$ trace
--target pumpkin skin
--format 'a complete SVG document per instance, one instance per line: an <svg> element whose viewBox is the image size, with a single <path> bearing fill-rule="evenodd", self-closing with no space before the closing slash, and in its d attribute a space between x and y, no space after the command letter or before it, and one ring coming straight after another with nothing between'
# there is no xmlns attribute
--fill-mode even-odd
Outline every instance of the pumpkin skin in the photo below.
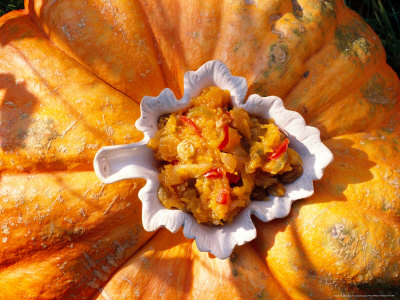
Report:
<svg viewBox="0 0 400 300"><path fill-rule="evenodd" d="M148 0L144 1L26 1L24 11L12 12L0 18L0 114L1 118L0 177L0 299L81 299L162 298L326 299L341 295L357 295L386 292L393 295L400 284L400 210L399 79L385 62L385 53L377 36L356 14L344 6L343 1L324 0L288 1L194 1ZM289 217L267 223L257 222L258 237L253 242L237 248L229 260L218 260L198 251L195 242L162 229L154 233L145 232L141 225L141 205L136 193L144 185L144 180L131 180L103 186L93 172L92 161L96 151L102 146L135 142L143 137L133 126L139 115L139 101L145 95L156 96L164 87L170 87L178 97L182 94L184 73L212 59L219 59L229 67L233 75L245 76L249 85L249 94L276 95L283 99L287 108L300 112L309 124L320 129L321 137L334 154L334 161L327 167L323 179L315 183L315 193L311 198L295 202Z"/></svg>

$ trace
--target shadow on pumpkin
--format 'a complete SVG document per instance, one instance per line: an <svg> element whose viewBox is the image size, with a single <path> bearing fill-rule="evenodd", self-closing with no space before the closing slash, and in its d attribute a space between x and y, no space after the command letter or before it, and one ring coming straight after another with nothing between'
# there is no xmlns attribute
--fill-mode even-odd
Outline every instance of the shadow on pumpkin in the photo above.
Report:
<svg viewBox="0 0 400 300"><path fill-rule="evenodd" d="M0 74L0 93L2 100L0 110L0 146L3 152L11 152L15 150L25 148L26 144L26 139L28 134L29 128L32 123L31 115L37 105L38 99L30 92L28 90L24 81L20 81L11 74L6 73L4 74Z"/></svg>
<svg viewBox="0 0 400 300"><path fill-rule="evenodd" d="M0 77L1 82L0 89L3 87L7 89L6 97L15 100L15 106L12 101L4 101L2 107L10 107L2 118L2 131L14 135L1 140L3 147L13 150L26 147L44 152L48 151L51 145L52 140L58 138L61 134L55 120L58 116L52 117L51 113L46 119L42 117L34 120L30 119L30 114L34 111L36 106L40 102L38 98L27 90L26 83L15 83L14 75L6 74ZM72 106L68 100L58 91L58 87L50 83L42 74L40 70L34 66L22 51L16 47L10 45L19 57L31 71L44 88L41 91L49 94L43 97L56 97L62 104L65 108L65 115L68 115L72 120L84 126L86 130L96 136L104 136L104 132L95 127L88 124L85 120L85 116L80 113L76 107ZM56 168L63 171L67 167L64 162L58 161ZM104 144L114 144L110 135ZM88 169L88 166L81 166L77 169ZM91 162L89 168L92 168Z"/></svg>
<svg viewBox="0 0 400 300"><path fill-rule="evenodd" d="M3 34L0 42L2 46L8 46L15 54L32 72L35 78L31 81L37 80L37 86L43 87L40 90L41 93L48 93L43 98L57 97L65 108L65 114L71 116L75 121L84 126L87 131L91 132L95 136L103 136L104 132L95 127L88 124L85 120L84 116L80 113L78 108L71 105L70 99L66 99L63 94L59 91L59 87L46 77L48 75L31 62L35 59L41 59L41 57L31 57L20 49L19 44L14 44L15 41L22 39L28 39L38 35L44 35L48 38L49 37L42 32L39 33L37 28L27 28L19 23L19 18L5 21L1 28L2 32L6 32L8 34ZM24 126L15 130L16 134L24 140L28 136L29 126L28 117L25 111L29 110L28 116L34 109L34 105L29 104L33 98L36 106L40 101L36 96L28 91L27 86L24 82L18 83L14 86L8 82L11 80L4 73L1 80L6 84L10 85L9 92L10 97L18 98L20 102L27 106L31 105L29 109L21 110L20 119L24 119ZM56 137L61 134L57 130L55 122L49 116L40 120L31 120L30 123L38 122L38 130L46 128ZM38 138L34 138L35 147L40 148L39 146L45 142L47 143L50 141L45 141L47 137L40 139L39 135ZM24 146L24 142L21 142L19 138L16 144L21 148ZM113 145L112 137L108 137L106 144ZM65 169L65 166L60 166L59 169ZM23 16L22 18L29 18L29 16ZM46 146L43 150L46 152ZM6 87L0 86L1 89ZM35 131L34 128L30 131ZM9 140L5 143L10 143ZM11 73L9 76L13 76Z"/></svg>
<svg viewBox="0 0 400 300"><path fill-rule="evenodd" d="M315 194L320 194L327 193L333 201L346 201L347 199L344 192L349 185L354 185L370 181L375 177L373 175L370 170L377 164L370 160L367 153L354 147L354 141L344 138L336 138L324 141L325 145L332 151L334 158L332 162L327 167L324 172L324 176L321 180L314 182L315 190ZM321 203L325 200L321 199Z"/></svg>

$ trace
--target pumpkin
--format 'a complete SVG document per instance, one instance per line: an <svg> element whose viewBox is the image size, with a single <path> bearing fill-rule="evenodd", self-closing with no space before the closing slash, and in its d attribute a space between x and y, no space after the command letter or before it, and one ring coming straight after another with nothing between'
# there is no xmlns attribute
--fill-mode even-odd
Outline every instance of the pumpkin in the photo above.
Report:
<svg viewBox="0 0 400 300"><path fill-rule="evenodd" d="M340 0L254 0L200 1L141 0L135 1L25 0L25 10L12 12L0 18L0 140L0 299L132 299L136 298L245 299L323 299L380 293L397 294L400 283L400 175L399 78L385 62L385 52L376 34ZM102 185L93 172L92 159L101 146L137 142L143 137L133 124L139 116L139 102L144 95L155 96L165 87L170 87L179 98L183 87L183 74L212 59L219 59L228 66L233 74L247 78L250 93L280 96L287 108L301 113L309 125L319 128L324 142L334 154L334 161L327 167L323 179L315 183L315 195L295 203L289 216L266 223L256 221L258 236L253 242L236 248L229 259L219 260L197 250L195 242L184 238L181 232L173 234L163 229L156 232L144 232L141 223L141 204L137 195L145 180L129 180L108 185Z"/></svg>

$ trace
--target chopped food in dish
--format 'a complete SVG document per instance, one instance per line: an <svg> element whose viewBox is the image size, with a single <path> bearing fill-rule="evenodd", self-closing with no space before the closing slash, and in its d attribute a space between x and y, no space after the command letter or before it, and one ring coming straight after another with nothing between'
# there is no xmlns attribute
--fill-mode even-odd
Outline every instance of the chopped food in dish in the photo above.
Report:
<svg viewBox="0 0 400 300"><path fill-rule="evenodd" d="M162 116L159 120L159 129L154 137L149 141L148 146L154 151L156 159L160 162L160 187L158 191L159 200L167 209L180 209L192 213L199 223L219 225L232 221L233 217L249 204L251 200L258 201L268 200L268 195L281 196L285 194L284 184L293 182L303 174L302 160L297 152L290 147L290 142L286 135L277 127L272 119L266 120L249 115L245 110L237 107L231 108L230 93L217 87L210 87L203 90L199 96L192 99L190 109Z"/></svg>

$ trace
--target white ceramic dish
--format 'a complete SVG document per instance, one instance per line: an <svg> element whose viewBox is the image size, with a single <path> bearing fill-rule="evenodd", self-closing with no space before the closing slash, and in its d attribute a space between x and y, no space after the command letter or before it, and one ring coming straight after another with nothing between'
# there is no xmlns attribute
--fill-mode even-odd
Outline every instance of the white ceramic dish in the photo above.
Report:
<svg viewBox="0 0 400 300"><path fill-rule="evenodd" d="M314 193L313 180L321 179L324 168L333 160L333 155L320 139L320 133L318 129L306 125L304 120L299 113L285 109L281 99L274 96L264 97L254 94L249 96L246 102L247 84L245 78L233 76L225 65L219 61L208 61L196 71L187 72L184 77L184 96L178 101L170 89L164 89L158 97L143 97L141 104L141 116L136 122L136 127L144 133L144 139L138 143L105 147L101 148L96 155L94 161L95 172L102 182L109 184L120 180L134 178L143 178L147 180L146 185L139 191L139 197L143 204L142 213L142 218L144 229L151 232L163 226L174 233L182 226L184 235L188 238L195 239L199 250L209 252L222 259L229 257L236 245L241 245L252 240L256 237L256 229L251 219L252 214L264 222L288 216L293 201L306 198ZM158 128L158 120L161 115L178 111L189 107L191 98L198 96L202 90L209 86L216 86L230 91L232 105L243 108L252 115L258 116L266 119L274 119L276 124L289 138L291 147L298 152L302 159L304 171L302 176L292 183L285 185L286 191L284 198L271 196L269 201L253 201L235 217L232 223L221 226L211 226L199 224L191 214L178 210L168 210L160 202L157 196L157 191L159 186L157 164L152 152L146 145L150 138L154 136Z"/></svg>

